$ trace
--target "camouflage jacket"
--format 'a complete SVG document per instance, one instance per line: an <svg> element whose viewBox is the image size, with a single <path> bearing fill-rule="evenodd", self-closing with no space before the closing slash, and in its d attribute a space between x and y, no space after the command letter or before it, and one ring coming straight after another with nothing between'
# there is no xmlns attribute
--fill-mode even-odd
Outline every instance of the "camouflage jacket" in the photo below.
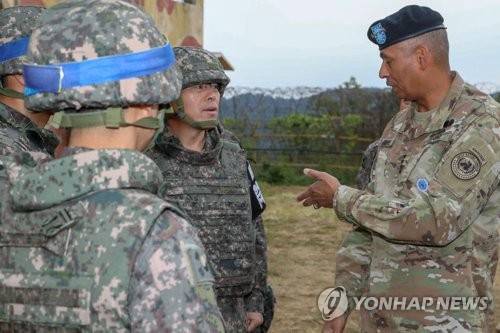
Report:
<svg viewBox="0 0 500 333"><path fill-rule="evenodd" d="M0 202L4 202L4 195L6 186L5 165L10 159L10 155L18 152L27 151L34 151L47 153L53 155L55 149L58 143L57 137L51 132L47 130L38 128L32 121L22 114L7 105L0 103L0 192Z"/></svg>
<svg viewBox="0 0 500 333"><path fill-rule="evenodd" d="M54 133L48 130L39 128L28 118L5 104L0 103L0 155L6 156L23 151L33 151L44 152L52 155L58 143L58 140Z"/></svg>
<svg viewBox="0 0 500 333"><path fill-rule="evenodd" d="M380 140L376 140L370 144L363 153L361 164L360 168L356 177L356 181L358 189L365 189L371 180L371 174L374 163L380 143Z"/></svg>
<svg viewBox="0 0 500 333"><path fill-rule="evenodd" d="M0 331L61 332L223 332L223 325L213 291L213 277L208 268L202 246L194 232L177 208L154 195L161 180L161 172L152 160L137 152L126 150L92 150L71 148L63 152L64 157L50 161L49 155L24 153L16 157L16 162L7 164L10 190L9 204L2 206L0 230Z"/></svg>
<svg viewBox="0 0 500 333"><path fill-rule="evenodd" d="M245 151L239 147L239 143L231 132L218 127L207 132L205 148L201 153L186 150L177 138L169 133L167 129L149 154L162 170L166 183L163 192L167 198L181 200L181 206L186 210L192 221L198 227L200 237L212 262L216 277L221 275L219 270L236 268L245 274L235 279L216 278L216 292L219 297L229 296L238 297L244 296L246 311L263 312L264 291L267 283L267 247L263 221L260 215L251 220L251 208L249 204L249 181L247 175ZM224 258L224 252L233 252L232 257L236 258L237 252L231 249L231 245L248 248L243 255L248 259L236 260L234 265ZM217 190L219 194L212 194L202 208L199 202L196 207L190 204L192 198L206 192L209 188ZM230 222L220 226L225 232L218 232L209 225L212 218L210 214L222 214L218 219ZM186 181L197 182L195 178L202 179L205 185L187 186ZM237 194L245 196L235 201ZM249 290L246 285L248 280L251 284ZM228 161L232 163L225 165L220 165ZM235 181L240 184L234 188ZM233 197L226 191L232 191ZM212 211L206 211L210 206ZM191 192L196 189L197 193Z"/></svg>
<svg viewBox="0 0 500 333"><path fill-rule="evenodd" d="M381 138L375 166L372 170L372 179L366 192L341 185L334 198L334 208L338 217L368 231L363 233L354 231L344 240L343 249L353 245L358 249L354 255L341 250L337 265L336 285L345 285L351 295L407 297L431 297L435 302L438 297L483 297L492 301L493 281L497 264L499 239L497 228L500 222L499 193L498 188L500 165L500 106L491 97L466 84L457 73L449 92L438 108L425 114L417 114L415 104L399 112L387 126ZM450 331L494 332L493 307L490 302L486 311L461 309L455 310L436 309L403 311L361 310L362 331L433 331L446 325ZM429 118L424 122L414 119L423 116Z"/></svg>

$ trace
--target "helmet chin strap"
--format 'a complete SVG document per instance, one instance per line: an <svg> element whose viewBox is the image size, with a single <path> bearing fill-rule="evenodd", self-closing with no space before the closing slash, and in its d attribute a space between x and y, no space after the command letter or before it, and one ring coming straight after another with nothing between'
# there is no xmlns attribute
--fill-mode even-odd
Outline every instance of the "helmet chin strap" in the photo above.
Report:
<svg viewBox="0 0 500 333"><path fill-rule="evenodd" d="M204 121L195 121L188 116L184 111L184 106L180 97L179 99L175 101L176 111L170 110L172 111L166 114L167 117L173 117L177 116L192 127L199 129L210 129L216 127L219 123L217 119Z"/></svg>
<svg viewBox="0 0 500 333"><path fill-rule="evenodd" d="M161 112L162 116L161 117L148 117L142 118L132 123L125 121L123 114L123 109L118 107L111 107L106 109L97 111L80 113L65 113L64 111L60 111L53 114L49 120L48 124L55 128L86 128L100 126L104 126L107 128L118 128L122 127L133 126L156 130L163 125L163 111Z"/></svg>
<svg viewBox="0 0 500 333"><path fill-rule="evenodd" d="M0 88L0 95L6 96L9 97L16 99L24 99L24 94L15 90L8 88Z"/></svg>

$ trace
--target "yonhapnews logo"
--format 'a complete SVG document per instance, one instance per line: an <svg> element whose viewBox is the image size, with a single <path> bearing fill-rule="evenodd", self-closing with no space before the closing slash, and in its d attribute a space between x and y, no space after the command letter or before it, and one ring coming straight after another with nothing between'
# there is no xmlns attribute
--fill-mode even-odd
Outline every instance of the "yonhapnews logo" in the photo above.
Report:
<svg viewBox="0 0 500 333"><path fill-rule="evenodd" d="M347 310L349 299L354 305L354 309L359 310L362 308L369 311L381 310L406 311L423 311L427 310L448 311L462 310L471 311L485 311L492 303L491 299L487 297L411 297L395 296L391 297L357 296L348 297L345 287L326 288L319 296L317 301L319 311L321 312L323 320L328 321L332 320L344 314Z"/></svg>
<svg viewBox="0 0 500 333"><path fill-rule="evenodd" d="M340 286L338 287L325 289L319 296L317 301L318 307L322 315L323 320L328 321L332 320L344 314L347 310L348 304L347 293L344 287Z"/></svg>

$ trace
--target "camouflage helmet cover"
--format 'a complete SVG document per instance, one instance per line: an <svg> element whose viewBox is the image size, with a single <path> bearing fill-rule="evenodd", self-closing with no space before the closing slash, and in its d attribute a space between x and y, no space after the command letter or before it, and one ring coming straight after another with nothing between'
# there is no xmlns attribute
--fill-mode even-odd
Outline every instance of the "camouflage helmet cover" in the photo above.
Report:
<svg viewBox="0 0 500 333"><path fill-rule="evenodd" d="M2 9L0 12L0 45L15 41L25 37L30 37L44 8L43 7L29 6L18 6ZM15 74L22 74L22 65L26 56L20 56L0 63L0 76Z"/></svg>
<svg viewBox="0 0 500 333"><path fill-rule="evenodd" d="M229 77L225 74L223 67L215 55L204 49L197 47L192 47L182 46L180 47L174 47L174 51L178 64L182 70L183 80L182 88L186 88L194 85L206 83L219 83L221 86L221 96L225 88L230 81Z"/></svg>
<svg viewBox="0 0 500 333"><path fill-rule="evenodd" d="M120 55L149 50L163 46L170 41L157 29L151 17L131 3L115 0L68 0L45 10L40 19L39 28L34 30L28 47L27 63L31 65L50 65L88 60L107 56ZM167 69L152 74L109 82L64 89L57 93L47 92L33 94L25 97L26 106L33 111L52 111L68 109L102 109L110 107L126 107L130 105L146 105L167 104L179 97L182 81L182 76L179 67L175 64Z"/></svg>

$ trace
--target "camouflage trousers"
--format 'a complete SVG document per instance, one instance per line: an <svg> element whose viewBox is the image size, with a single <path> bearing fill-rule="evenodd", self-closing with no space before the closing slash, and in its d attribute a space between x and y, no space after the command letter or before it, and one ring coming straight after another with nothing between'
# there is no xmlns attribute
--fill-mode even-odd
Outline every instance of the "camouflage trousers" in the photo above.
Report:
<svg viewBox="0 0 500 333"><path fill-rule="evenodd" d="M269 331L274 315L274 311L276 300L273 290L269 284L266 287L264 298L264 303L263 324L255 329L253 333L265 333Z"/></svg>
<svg viewBox="0 0 500 333"><path fill-rule="evenodd" d="M245 306L243 297L217 297L217 302L222 315L224 321L225 331L228 333L246 333L246 321L245 323L246 315Z"/></svg>
<svg viewBox="0 0 500 333"><path fill-rule="evenodd" d="M246 314L244 301L244 297L217 297L217 302L223 318L226 332L231 333L237 333L242 332L246 333ZM255 329L252 333L265 333L269 331L274 315L274 309L276 301L273 290L269 284L266 287L264 298L264 305L263 324Z"/></svg>

